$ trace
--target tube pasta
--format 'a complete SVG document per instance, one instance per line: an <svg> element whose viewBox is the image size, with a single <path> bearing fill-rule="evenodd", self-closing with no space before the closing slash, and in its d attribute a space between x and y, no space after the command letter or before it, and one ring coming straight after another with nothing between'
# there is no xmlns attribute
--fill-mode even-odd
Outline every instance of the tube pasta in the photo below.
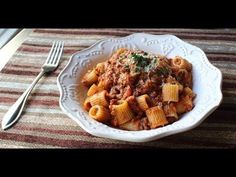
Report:
<svg viewBox="0 0 236 177"><path fill-rule="evenodd" d="M102 63L98 63L96 66L96 68L95 68L97 73L100 75L104 73L105 71L105 65L104 67L105 63L103 61Z"/></svg>
<svg viewBox="0 0 236 177"><path fill-rule="evenodd" d="M97 84L98 87L99 92L100 91L105 89L105 85L104 81L99 81L98 86Z"/></svg>
<svg viewBox="0 0 236 177"><path fill-rule="evenodd" d="M102 91L97 93L91 96L89 100L91 105L93 106L95 105L99 105L103 106L108 107L108 102L106 97L107 91L105 90Z"/></svg>
<svg viewBox="0 0 236 177"><path fill-rule="evenodd" d="M149 121L150 125L151 128L155 128L161 126L163 126L169 123L168 122L167 120L164 112L163 109L158 106L156 106L151 108L150 108L146 110L146 114Z"/></svg>
<svg viewBox="0 0 236 177"><path fill-rule="evenodd" d="M92 106L91 105L90 101L90 97L87 97L85 100L83 105L85 110L88 111L89 111Z"/></svg>
<svg viewBox="0 0 236 177"><path fill-rule="evenodd" d="M177 102L179 101L179 86L177 84L173 84L167 83L163 85L162 90L163 101L172 102L170 101Z"/></svg>
<svg viewBox="0 0 236 177"><path fill-rule="evenodd" d="M185 112L189 111L193 108L193 104L192 99L189 95L187 95L181 99L181 101L176 103L176 109L178 114L181 114Z"/></svg>
<svg viewBox="0 0 236 177"><path fill-rule="evenodd" d="M168 117L175 117L173 118L178 119L177 111L176 108L173 103L171 103L169 104L164 106L164 112L167 118Z"/></svg>
<svg viewBox="0 0 236 177"><path fill-rule="evenodd" d="M87 96L91 96L98 92L99 90L97 85L95 84L93 84L89 89L87 93Z"/></svg>
<svg viewBox="0 0 236 177"><path fill-rule="evenodd" d="M115 118L117 121L118 125L124 124L125 123L129 121L134 118L134 115L129 106L127 101L125 100L120 100L118 103L118 105L112 105L112 114Z"/></svg>
<svg viewBox="0 0 236 177"><path fill-rule="evenodd" d="M145 95L142 95L136 98L137 101L140 108L144 111L146 111L150 106L150 102L151 102L150 98L147 94L143 94Z"/></svg>
<svg viewBox="0 0 236 177"><path fill-rule="evenodd" d="M140 129L140 121L142 120L138 119L136 120L134 119L131 120L119 126L121 128L125 130L136 131Z"/></svg>
<svg viewBox="0 0 236 177"><path fill-rule="evenodd" d="M89 111L89 116L90 116L94 119L100 122L105 122L110 118L110 114L108 109L104 107L99 105L96 105L92 107L91 108Z"/></svg>
<svg viewBox="0 0 236 177"><path fill-rule="evenodd" d="M176 112L179 114L181 114L187 111L187 110L183 101L179 101L181 102L177 102L176 105Z"/></svg>
<svg viewBox="0 0 236 177"><path fill-rule="evenodd" d="M98 77L95 69L94 69L91 71L86 73L83 78L82 81L83 84L87 86L89 86L98 81Z"/></svg>
<svg viewBox="0 0 236 177"><path fill-rule="evenodd" d="M192 67L190 63L185 59L179 56L174 57L176 58L171 59L171 65L180 69L185 69L189 71L190 71Z"/></svg>
<svg viewBox="0 0 236 177"><path fill-rule="evenodd" d="M193 89L188 88L190 87L185 87L184 89L184 93L185 95L189 95L190 97L194 97L195 95L192 90Z"/></svg>
<svg viewBox="0 0 236 177"><path fill-rule="evenodd" d="M183 96L180 101L176 103L176 109L178 114L181 114L185 112L190 111L193 107L193 101L192 101L195 96L196 96L193 92L189 87L185 87L183 91Z"/></svg>

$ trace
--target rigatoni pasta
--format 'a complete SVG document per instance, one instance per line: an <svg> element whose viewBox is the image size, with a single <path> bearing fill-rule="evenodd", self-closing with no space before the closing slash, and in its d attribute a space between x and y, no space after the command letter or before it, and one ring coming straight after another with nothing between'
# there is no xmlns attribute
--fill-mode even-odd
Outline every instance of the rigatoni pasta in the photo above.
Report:
<svg viewBox="0 0 236 177"><path fill-rule="evenodd" d="M139 96L136 98L138 103L138 106L144 111L146 111L151 105L150 97L146 94Z"/></svg>
<svg viewBox="0 0 236 177"><path fill-rule="evenodd" d="M92 106L96 105L100 105L103 106L108 107L108 105L109 105L106 97L107 91L105 90L102 91L95 94L90 97L89 101Z"/></svg>
<svg viewBox="0 0 236 177"><path fill-rule="evenodd" d="M102 63L98 63L96 66L96 68L95 68L97 73L100 75L104 73L105 71L105 65L104 67L105 63L103 61Z"/></svg>
<svg viewBox="0 0 236 177"><path fill-rule="evenodd" d="M163 126L167 124L168 124L168 122L166 118L165 114L162 108L158 106L156 106L151 108L150 108L146 110L146 114L150 123L150 127L153 128L160 127L158 126Z"/></svg>
<svg viewBox="0 0 236 177"><path fill-rule="evenodd" d="M98 86L95 84L93 84L89 89L87 93L87 96L91 96L98 92L99 90Z"/></svg>
<svg viewBox="0 0 236 177"><path fill-rule="evenodd" d="M86 73L82 80L82 83L87 86L89 86L96 82L97 82L98 78L97 74L95 69L92 69L94 70L87 72L89 73Z"/></svg>
<svg viewBox="0 0 236 177"><path fill-rule="evenodd" d="M171 65L180 69L185 69L189 71L191 70L191 64L185 59L179 56L177 56L171 60Z"/></svg>
<svg viewBox="0 0 236 177"><path fill-rule="evenodd" d="M87 97L85 100L83 105L85 110L88 111L89 111L92 106L90 102L90 97Z"/></svg>
<svg viewBox="0 0 236 177"><path fill-rule="evenodd" d="M94 106L93 105L89 111L89 116L90 116L96 120L100 122L104 122L108 120L110 117L110 113L108 109L103 106L97 105Z"/></svg>
<svg viewBox="0 0 236 177"><path fill-rule="evenodd" d="M118 101L117 105L112 105L111 111L112 109L111 113L117 121L118 125L121 125L129 121L134 118L135 118L133 113L129 106L127 101L125 100L122 100Z"/></svg>
<svg viewBox="0 0 236 177"><path fill-rule="evenodd" d="M166 117L172 117L176 119L178 119L178 116L176 108L174 104L175 103L169 103L171 104L167 104L164 106L164 110Z"/></svg>
<svg viewBox="0 0 236 177"><path fill-rule="evenodd" d="M133 119L125 123L120 125L120 128L125 130L136 131L140 130L140 122L141 124L140 119Z"/></svg>
<svg viewBox="0 0 236 177"><path fill-rule="evenodd" d="M179 100L179 86L176 84L165 83L162 88L163 101L166 102L178 102Z"/></svg>
<svg viewBox="0 0 236 177"><path fill-rule="evenodd" d="M131 131L145 130L158 128L172 123L180 119L182 114L192 110L194 106L193 101L196 95L192 90L192 64L186 59L179 56L172 58L168 58L162 55L157 55L138 50L132 50L121 48L112 54L112 55L107 61L97 64L94 68L84 75L82 82L88 89L87 93L87 97L84 102L84 109L89 112L90 117L98 121L113 127Z"/></svg>
<svg viewBox="0 0 236 177"><path fill-rule="evenodd" d="M195 96L195 95L192 90L188 87L185 87L180 101L177 104L176 102L176 107L177 113L181 114L185 112L187 112L191 110L193 106L193 101L192 101Z"/></svg>

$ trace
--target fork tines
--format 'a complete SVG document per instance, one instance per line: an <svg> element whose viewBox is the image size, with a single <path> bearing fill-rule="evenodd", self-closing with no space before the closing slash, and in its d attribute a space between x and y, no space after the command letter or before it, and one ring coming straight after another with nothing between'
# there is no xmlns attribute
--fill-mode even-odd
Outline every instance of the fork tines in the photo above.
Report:
<svg viewBox="0 0 236 177"><path fill-rule="evenodd" d="M53 65L57 65L59 64L59 60L62 54L63 49L64 45L64 41L54 41L48 56L46 60L45 64Z"/></svg>

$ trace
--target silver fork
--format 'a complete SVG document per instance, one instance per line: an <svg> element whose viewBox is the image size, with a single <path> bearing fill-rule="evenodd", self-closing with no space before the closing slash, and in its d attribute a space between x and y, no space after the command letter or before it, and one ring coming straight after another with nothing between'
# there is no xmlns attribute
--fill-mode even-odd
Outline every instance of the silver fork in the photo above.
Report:
<svg viewBox="0 0 236 177"><path fill-rule="evenodd" d="M64 42L60 41L54 41L50 51L46 60L43 66L42 67L41 71L35 79L30 86L19 98L12 106L4 116L2 122L2 129L6 130L7 129L15 123L19 119L24 107L27 100L32 90L41 77L46 73L50 72L55 70L59 64L59 63L62 53L64 45Z"/></svg>

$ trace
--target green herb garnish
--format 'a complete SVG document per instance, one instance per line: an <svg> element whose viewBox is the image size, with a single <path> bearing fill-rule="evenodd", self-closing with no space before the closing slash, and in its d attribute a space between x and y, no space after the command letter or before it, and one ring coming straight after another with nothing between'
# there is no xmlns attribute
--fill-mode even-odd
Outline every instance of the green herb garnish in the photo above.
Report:
<svg viewBox="0 0 236 177"><path fill-rule="evenodd" d="M138 72L145 68L145 67L149 65L149 60L151 59L147 58L146 58L141 55L136 54L132 54L132 57L136 64L136 68L135 71Z"/></svg>

